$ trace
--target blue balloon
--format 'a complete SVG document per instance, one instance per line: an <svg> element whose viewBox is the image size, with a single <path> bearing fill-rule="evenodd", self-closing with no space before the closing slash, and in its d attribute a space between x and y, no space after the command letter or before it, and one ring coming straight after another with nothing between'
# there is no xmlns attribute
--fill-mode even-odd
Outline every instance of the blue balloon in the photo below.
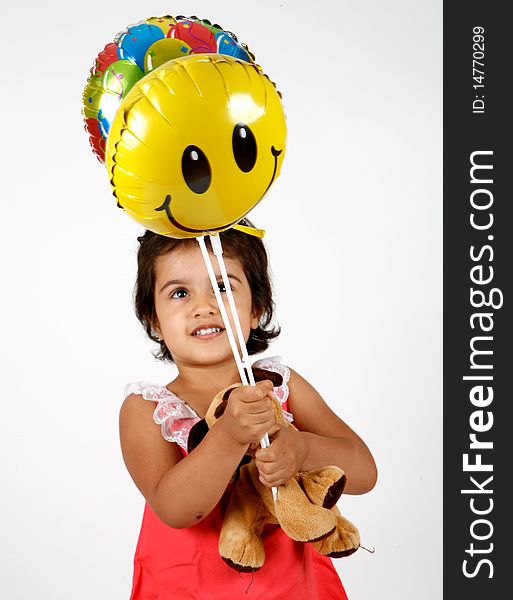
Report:
<svg viewBox="0 0 513 600"><path fill-rule="evenodd" d="M105 117L101 108L98 112L98 124L99 130L104 140L106 140L109 132L110 130L110 123L109 119Z"/></svg>
<svg viewBox="0 0 513 600"><path fill-rule="evenodd" d="M235 41L232 36L227 33L223 31L224 32L219 32L214 36L217 43L218 52L221 54L227 55L243 60L247 62L252 62L250 57L247 51L238 44Z"/></svg>
<svg viewBox="0 0 513 600"><path fill-rule="evenodd" d="M165 37L162 29L154 25L144 23L137 25L128 28L126 33L122 34L118 42L119 54L122 59L130 60L136 63L144 72L144 57L148 48L156 41Z"/></svg>

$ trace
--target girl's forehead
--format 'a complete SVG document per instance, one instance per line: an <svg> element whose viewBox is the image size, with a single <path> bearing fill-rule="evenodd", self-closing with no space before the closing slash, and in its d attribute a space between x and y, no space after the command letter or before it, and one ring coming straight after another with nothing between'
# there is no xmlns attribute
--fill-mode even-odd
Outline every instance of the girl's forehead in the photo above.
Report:
<svg viewBox="0 0 513 600"><path fill-rule="evenodd" d="M165 277L170 275L177 276L187 276L188 278L203 277L209 277L200 248L193 245L184 246L176 248L165 254L158 257L155 262L155 275L157 280L161 277ZM242 263L238 258L231 258L223 254L223 258L228 272L236 274L244 274ZM215 257L210 251L209 253L212 265L216 274L220 274L220 270Z"/></svg>

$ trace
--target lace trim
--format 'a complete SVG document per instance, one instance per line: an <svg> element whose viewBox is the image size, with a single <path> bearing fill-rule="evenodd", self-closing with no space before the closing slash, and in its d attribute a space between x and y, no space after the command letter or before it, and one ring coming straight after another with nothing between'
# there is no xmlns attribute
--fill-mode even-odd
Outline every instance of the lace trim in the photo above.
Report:
<svg viewBox="0 0 513 600"><path fill-rule="evenodd" d="M128 384L124 391L125 398L131 394L142 395L143 399L157 402L153 417L155 423L161 426L161 432L165 440L176 443L187 452L187 442L190 431L194 424L201 420L194 410L181 399L165 387L148 382L141 381ZM289 393L288 383L290 378L290 371L287 366L282 364L280 357L270 357L256 361L253 366L279 373L283 379L282 385L274 388L274 393L282 405L287 401ZM292 422L294 416L281 407L287 421Z"/></svg>
<svg viewBox="0 0 513 600"><path fill-rule="evenodd" d="M130 384L125 387L125 397L131 394L137 394L142 395L143 399L157 402L153 417L155 423L161 426L161 433L165 440L176 443L187 452L187 444L189 433L193 425L198 422L200 418L191 407L165 387L146 382L136 382Z"/></svg>

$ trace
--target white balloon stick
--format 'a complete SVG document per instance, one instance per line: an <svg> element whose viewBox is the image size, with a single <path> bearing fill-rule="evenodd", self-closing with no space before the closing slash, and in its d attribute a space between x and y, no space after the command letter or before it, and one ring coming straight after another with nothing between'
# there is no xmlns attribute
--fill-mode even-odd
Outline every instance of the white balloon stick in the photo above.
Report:
<svg viewBox="0 0 513 600"><path fill-rule="evenodd" d="M248 382L247 377L242 364L226 310L223 299L219 290L217 281L206 245L204 235L196 238L198 240L202 254L210 280L222 318L228 338L237 366L242 383L247 384Z"/></svg>
<svg viewBox="0 0 513 600"><path fill-rule="evenodd" d="M196 238L199 242L201 251L214 292L218 304L228 337L234 358L236 362L240 377L243 384L248 384L248 378L251 385L256 385L249 358L234 299L224 261L221 241L219 235L209 235L213 251L219 266L229 305L238 338L239 344L238 349L236 344L231 326L221 294L218 288L217 279L214 272L208 251L206 247L204 236ZM260 441L260 445L263 449L269 447L270 441L267 432ZM277 488L272 487L272 494L275 501L277 500ZM239 348L241 353L243 358L240 357Z"/></svg>
<svg viewBox="0 0 513 600"><path fill-rule="evenodd" d="M250 363L246 345L233 295L226 268L222 254L223 252L221 240L219 235L209 235L212 246L213 252L216 257L221 273L227 296L229 305L238 339L239 345L242 355L242 364L246 371L250 384L255 385L254 377Z"/></svg>

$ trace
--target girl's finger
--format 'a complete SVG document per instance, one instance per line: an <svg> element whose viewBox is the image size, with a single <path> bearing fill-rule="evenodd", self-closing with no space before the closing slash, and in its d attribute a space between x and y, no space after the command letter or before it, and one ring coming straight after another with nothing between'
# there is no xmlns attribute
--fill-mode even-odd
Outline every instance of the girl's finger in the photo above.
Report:
<svg viewBox="0 0 513 600"><path fill-rule="evenodd" d="M277 466L272 463L261 463L260 465L256 464L259 471L259 474L267 478L281 478L286 477L289 471L286 466Z"/></svg>
<svg viewBox="0 0 513 600"><path fill-rule="evenodd" d="M258 414L268 413L270 415L275 416L272 410L272 406L267 402L263 402L256 404L256 403L249 406L245 409L246 412L253 415Z"/></svg>
<svg viewBox="0 0 513 600"><path fill-rule="evenodd" d="M265 486L270 487L274 487L285 484L286 483L291 479L283 476L279 477L274 476L270 477L266 477L261 475L259 478L262 484L263 483Z"/></svg>
<svg viewBox="0 0 513 600"><path fill-rule="evenodd" d="M255 460L258 464L258 462L273 462L277 459L274 451L274 449L266 448L263 449L261 448L255 452Z"/></svg>
<svg viewBox="0 0 513 600"><path fill-rule="evenodd" d="M273 389L271 381L264 381L259 383L255 386L243 386L237 389L241 390L240 393L240 397L241 401L248 403L258 402L267 396Z"/></svg>
<svg viewBox="0 0 513 600"><path fill-rule="evenodd" d="M274 436L282 427L282 425L280 425L275 422L274 422L272 426L268 432L269 436ZM274 410L273 413L274 415Z"/></svg>

